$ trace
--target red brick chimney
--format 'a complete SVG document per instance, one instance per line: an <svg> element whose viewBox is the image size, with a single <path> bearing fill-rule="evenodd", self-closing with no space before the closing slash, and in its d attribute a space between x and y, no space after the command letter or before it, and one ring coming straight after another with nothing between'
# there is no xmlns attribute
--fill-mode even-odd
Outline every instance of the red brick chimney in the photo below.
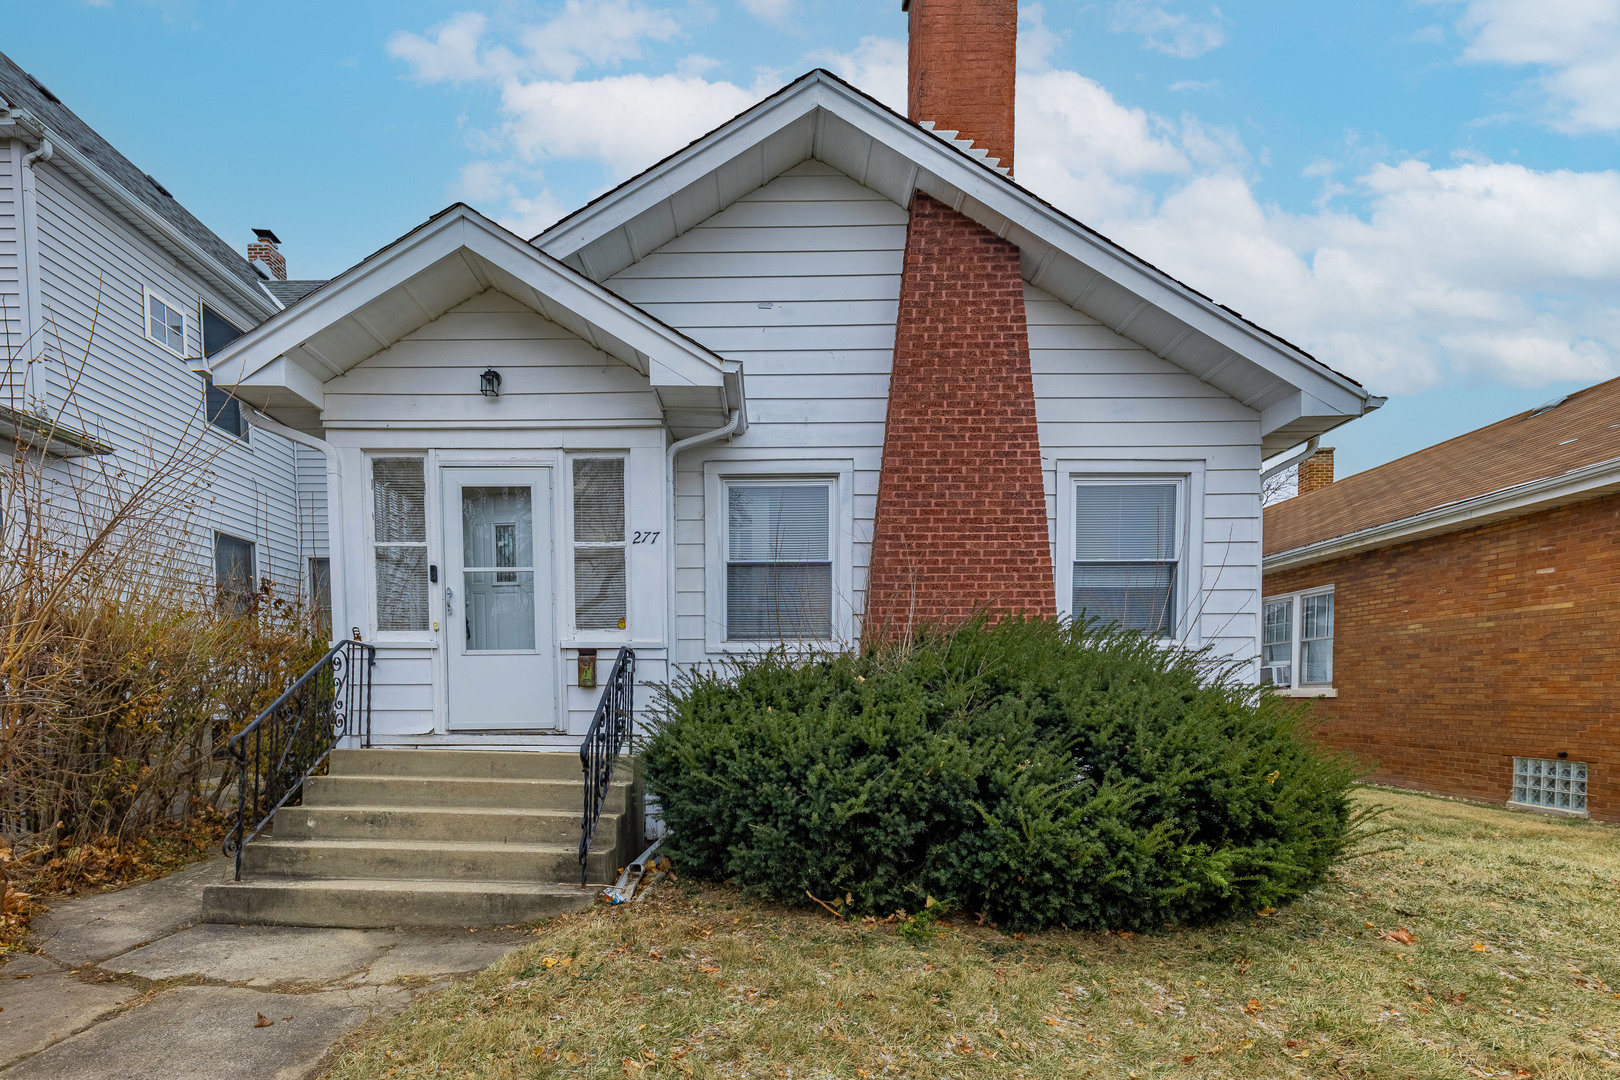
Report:
<svg viewBox="0 0 1620 1080"><path fill-rule="evenodd" d="M1014 90L1018 0L903 0L902 7L909 12L908 116L916 122L933 121L942 129L959 131L959 138L969 138L1010 170L1013 164L1014 136Z"/></svg>
<svg viewBox="0 0 1620 1080"><path fill-rule="evenodd" d="M975 613L1053 615L1055 592L1018 247L920 191L914 193L905 252L865 620L866 631L889 638L925 624L948 625ZM1009 162L1013 143L1013 81L1016 22L1016 0L910 0L912 115L961 132Z"/></svg>
<svg viewBox="0 0 1620 1080"><path fill-rule="evenodd" d="M254 228L256 240L247 246L247 257L250 262L260 264L277 280L287 280L287 269L285 259L279 251L279 240L270 229Z"/></svg>
<svg viewBox="0 0 1620 1080"><path fill-rule="evenodd" d="M1297 488L1297 495L1302 495L1331 485L1334 481L1334 447L1319 447L1312 455L1301 462L1298 467Z"/></svg>

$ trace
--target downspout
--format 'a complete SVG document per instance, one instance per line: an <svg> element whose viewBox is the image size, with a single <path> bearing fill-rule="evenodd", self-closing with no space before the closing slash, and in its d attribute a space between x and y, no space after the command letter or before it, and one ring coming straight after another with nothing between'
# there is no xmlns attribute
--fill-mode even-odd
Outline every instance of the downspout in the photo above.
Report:
<svg viewBox="0 0 1620 1080"><path fill-rule="evenodd" d="M1260 479L1262 484L1273 476L1303 461L1315 453L1319 445L1321 436L1312 436L1308 442L1304 450L1290 457L1281 463L1261 472Z"/></svg>
<svg viewBox="0 0 1620 1080"><path fill-rule="evenodd" d="M340 516L342 480L339 458L335 449L330 443L287 426L255 410L245 409L250 425L257 429L280 436L296 444L322 453L326 462L327 483L328 551L328 575L333 607L332 618L332 630L334 642L341 637L337 629L346 621L340 605L345 595L343 588L343 560L338 556L337 525Z"/></svg>
<svg viewBox="0 0 1620 1080"><path fill-rule="evenodd" d="M665 483L668 530L666 563L667 589L664 625L664 637L666 645L666 678L672 678L676 647L675 632L676 570L675 547L676 510L675 503L675 462L677 455L688 449L723 439L735 432L741 417L741 409L733 409L726 424L720 427L670 444L666 451Z"/></svg>
<svg viewBox="0 0 1620 1080"><path fill-rule="evenodd" d="M39 365L32 361L42 353L43 330L42 325L38 247L37 200L37 183L33 169L37 163L50 161L54 157L55 147L48 138L42 138L38 149L22 156L18 187L22 248L20 259L23 345L20 357L24 365L23 406L26 410L44 396L44 388L39 385L40 378Z"/></svg>

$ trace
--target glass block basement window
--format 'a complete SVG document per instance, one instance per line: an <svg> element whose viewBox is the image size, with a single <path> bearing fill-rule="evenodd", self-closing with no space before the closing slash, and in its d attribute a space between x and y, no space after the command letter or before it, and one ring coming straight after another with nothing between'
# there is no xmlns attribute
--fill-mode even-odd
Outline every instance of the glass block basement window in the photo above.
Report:
<svg viewBox="0 0 1620 1080"><path fill-rule="evenodd" d="M1587 787L1588 767L1586 763L1561 760L1515 757L1514 764L1512 803L1582 814L1587 813Z"/></svg>

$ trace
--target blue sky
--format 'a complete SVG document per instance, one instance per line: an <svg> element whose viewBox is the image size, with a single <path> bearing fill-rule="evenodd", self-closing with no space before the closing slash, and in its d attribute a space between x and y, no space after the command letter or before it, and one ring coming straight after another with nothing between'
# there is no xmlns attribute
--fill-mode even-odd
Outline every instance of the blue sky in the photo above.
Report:
<svg viewBox="0 0 1620 1080"><path fill-rule="evenodd" d="M1346 475L1620 372L1620 0L1337 0L1333 3L1027 0L1021 6L1018 167L1020 181L1202 291L1242 311L1391 398L1385 409L1332 435ZM294 277L330 277L457 198L528 234L811 67L827 66L903 109L905 19L896 0L408 0L270 4L232 0L58 0L10 9L4 49L227 239L244 244L253 225L277 230Z"/></svg>

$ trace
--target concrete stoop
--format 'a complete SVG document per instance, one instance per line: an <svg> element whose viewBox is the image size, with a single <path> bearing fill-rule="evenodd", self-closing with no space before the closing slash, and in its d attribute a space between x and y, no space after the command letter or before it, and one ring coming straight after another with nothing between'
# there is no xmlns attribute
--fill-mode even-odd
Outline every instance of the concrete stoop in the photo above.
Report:
<svg viewBox="0 0 1620 1080"><path fill-rule="evenodd" d="M278 810L269 831L244 848L242 881L211 884L204 892L204 921L358 928L405 926L488 926L524 922L590 906L597 891L639 852L642 821L640 793L628 765L620 765L586 859L590 889L579 886L578 844L584 787L577 754L515 751L337 750L332 753L328 774L308 779L302 805Z"/></svg>

